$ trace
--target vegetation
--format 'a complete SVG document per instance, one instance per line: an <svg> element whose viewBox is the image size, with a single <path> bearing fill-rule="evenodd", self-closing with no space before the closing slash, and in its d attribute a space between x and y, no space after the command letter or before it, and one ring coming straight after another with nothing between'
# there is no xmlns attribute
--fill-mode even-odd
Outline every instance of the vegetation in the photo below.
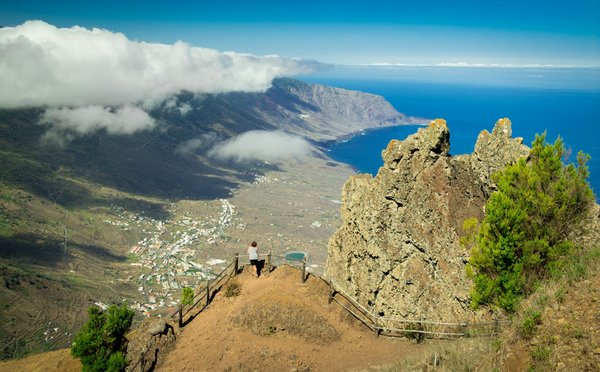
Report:
<svg viewBox="0 0 600 372"><path fill-rule="evenodd" d="M130 328L134 314L134 312L125 305L120 306L112 305L104 312L95 307L90 307L88 310L89 319L75 338L72 344L71 351L72 355L80 359L83 366L83 371L121 371L125 369L126 365L125 353L126 347L126 343L125 334Z"/></svg>
<svg viewBox="0 0 600 372"><path fill-rule="evenodd" d="M225 286L225 296L228 297L234 297L240 295L241 291L241 287L240 283L236 280L232 278Z"/></svg>
<svg viewBox="0 0 600 372"><path fill-rule="evenodd" d="M181 305L190 305L193 303L194 293L193 289L189 287L184 287L182 293Z"/></svg>
<svg viewBox="0 0 600 372"><path fill-rule="evenodd" d="M466 220L467 235L462 243L474 242L467 273L475 282L471 294L473 308L486 303L493 303L510 312L515 311L521 298L531 292L538 281L551 273L562 270L568 260L563 260L575 247L572 239L579 231L581 223L595 199L586 180L588 176L587 162L590 157L580 152L577 157L577 163L564 164L565 148L560 138L552 145L546 143L546 134L536 136L527 159L523 159L494 175L498 190L492 194L486 206L486 216L479 227L473 220Z"/></svg>
<svg viewBox="0 0 600 372"><path fill-rule="evenodd" d="M537 327L541 322L541 312L533 309L529 309L526 313L523 321L520 326L520 332L521 336L525 339L531 339L535 333Z"/></svg>

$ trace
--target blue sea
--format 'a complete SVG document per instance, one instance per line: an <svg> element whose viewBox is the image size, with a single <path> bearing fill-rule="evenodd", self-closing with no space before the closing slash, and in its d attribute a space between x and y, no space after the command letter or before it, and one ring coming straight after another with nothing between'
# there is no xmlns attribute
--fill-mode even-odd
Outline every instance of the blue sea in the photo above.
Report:
<svg viewBox="0 0 600 372"><path fill-rule="evenodd" d="M530 145L536 134L546 131L548 142L553 142L559 135L571 151L569 161L574 161L579 150L592 156L588 164L591 174L589 180L598 200L600 189L600 70L596 69L500 69L496 71L489 69L438 69L434 72L430 69L412 71L405 69L384 71L365 68L354 71L350 69L321 76L305 78L307 81L382 95L399 111L409 115L430 119L441 118L446 120L450 130L450 153L455 154L472 153L478 133L483 129L492 130L497 119L507 117L512 121L513 137L523 137L525 144ZM417 130L420 126L400 126L367 131L345 142L332 145L329 153L332 158L352 165L358 172L376 174L382 164L381 153L391 139L403 139Z"/></svg>

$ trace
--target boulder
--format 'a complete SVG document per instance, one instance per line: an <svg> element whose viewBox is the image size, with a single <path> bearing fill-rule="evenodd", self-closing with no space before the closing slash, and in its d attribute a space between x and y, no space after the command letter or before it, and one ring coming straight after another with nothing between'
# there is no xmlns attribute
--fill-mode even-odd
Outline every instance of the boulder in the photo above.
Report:
<svg viewBox="0 0 600 372"><path fill-rule="evenodd" d="M375 178L364 174L352 176L343 187L341 212L342 224L329 241L326 275L338 288L351 295L378 316L415 320L460 321L479 317L469 308L469 291L471 285L464 273L469 252L459 244L464 220L471 217L482 218L484 205L494 187L490 175L529 153L521 138L511 139L511 122L507 119L499 119L491 135L486 130L480 134L473 154L451 157L450 152L450 132L444 120L437 119L403 141L392 140L382 154L384 162Z"/></svg>

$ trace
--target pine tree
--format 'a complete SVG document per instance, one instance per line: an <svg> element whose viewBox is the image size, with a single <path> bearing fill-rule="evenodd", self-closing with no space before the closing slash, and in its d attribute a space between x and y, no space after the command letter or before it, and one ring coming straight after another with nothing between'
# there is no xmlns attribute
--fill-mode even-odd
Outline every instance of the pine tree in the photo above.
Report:
<svg viewBox="0 0 600 372"><path fill-rule="evenodd" d="M126 343L125 334L130 328L134 314L134 312L125 305L120 306L112 305L104 312L95 307L88 307L88 313L89 319L76 336L72 344L71 350L71 354L81 360L83 367L83 371L123 371L126 365L125 355Z"/></svg>
<svg viewBox="0 0 600 372"><path fill-rule="evenodd" d="M522 296L528 294L536 281L544 277L553 266L560 265L560 260L573 249L572 237L581 232L580 225L594 201L594 196L586 180L589 174L586 164L590 157L580 152L576 163L563 164L565 146L559 137L552 146L546 143L546 133L535 137L528 159L521 159L495 175L498 188L492 195L486 205L485 216L478 233L476 245L472 248L467 273L474 281L471 297L473 307L492 302L509 311L514 311Z"/></svg>

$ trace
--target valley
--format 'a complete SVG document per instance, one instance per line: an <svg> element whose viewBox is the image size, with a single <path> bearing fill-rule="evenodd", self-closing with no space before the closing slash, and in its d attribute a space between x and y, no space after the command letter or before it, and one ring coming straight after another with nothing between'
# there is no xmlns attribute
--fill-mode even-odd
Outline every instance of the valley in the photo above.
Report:
<svg viewBox="0 0 600 372"><path fill-rule="evenodd" d="M103 308L113 303L125 302L139 314L137 319L154 314L169 314L178 303L183 286L195 287L223 268L236 253L243 255L250 241L257 239L262 257L272 250L276 264L286 250L301 250L309 253L309 269L322 272L326 256L326 242L339 224L339 191L346 178L353 172L348 166L312 157L304 162L283 165L281 170L257 174L252 182L244 184L227 199L207 200L168 200L121 193L101 187L90 187L90 195L100 198L110 196L115 204L81 210L54 205L21 190L3 187L0 201L4 231L1 262L5 284L1 291L4 346L4 356L10 358L36 351L66 347L85 319L87 306L95 305ZM39 307L52 311L38 311Z"/></svg>
<svg viewBox="0 0 600 372"><path fill-rule="evenodd" d="M310 270L322 273L327 253L326 243L339 224L340 190L347 177L354 173L351 167L329 160L319 141L327 141L364 128L407 123L414 120L397 112L382 97L281 79L266 93L231 93L198 97L182 95L179 99L189 103L194 109L185 116L160 107L152 114L162 122L159 129L127 136L104 133L71 137L63 133L65 144L47 142L52 129L38 123L42 111L38 109L0 110L0 266L3 284L0 290L0 332L3 346L0 357L7 359L68 346L86 319L88 306L105 307L114 303L126 303L136 311L136 322L151 314L169 314L179 301L183 286L196 286L220 271L236 253L244 255L249 242L256 240L263 258L271 250L276 265L286 251L300 250L308 253ZM205 147L180 149L194 139L229 138L248 130L273 130L279 127L289 133L303 134L313 148L311 156L274 162L252 160L241 163L211 159ZM345 101L344 111L336 110L335 101Z"/></svg>

